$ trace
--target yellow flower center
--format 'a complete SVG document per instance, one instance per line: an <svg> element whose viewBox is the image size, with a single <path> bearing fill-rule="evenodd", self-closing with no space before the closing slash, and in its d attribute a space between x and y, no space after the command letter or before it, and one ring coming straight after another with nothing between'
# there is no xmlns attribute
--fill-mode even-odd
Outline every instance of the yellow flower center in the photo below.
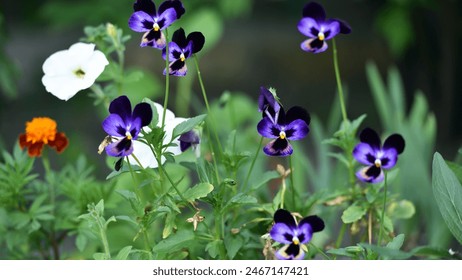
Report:
<svg viewBox="0 0 462 280"><path fill-rule="evenodd" d="M126 137L128 140L132 140L132 136L130 132L127 131L126 133Z"/></svg>
<svg viewBox="0 0 462 280"><path fill-rule="evenodd" d="M47 117L40 117L34 118L30 122L26 122L26 141L34 143L38 142L42 142L47 145L49 141L54 141L57 133L57 125L55 121Z"/></svg>
<svg viewBox="0 0 462 280"><path fill-rule="evenodd" d="M283 131L282 130L279 134L279 136L281 139L285 139L286 137L286 133Z"/></svg>
<svg viewBox="0 0 462 280"><path fill-rule="evenodd" d="M185 60L185 55L182 53L181 52L180 59L183 63Z"/></svg>
<svg viewBox="0 0 462 280"><path fill-rule="evenodd" d="M155 31L159 31L160 29L159 25L157 24L159 23L154 23L153 26L153 30Z"/></svg>
<svg viewBox="0 0 462 280"><path fill-rule="evenodd" d="M325 36L323 32L319 32L318 35L318 39L322 41L325 39Z"/></svg>
<svg viewBox="0 0 462 280"><path fill-rule="evenodd" d="M377 168L381 167L382 164L380 159L376 159L374 163Z"/></svg>
<svg viewBox="0 0 462 280"><path fill-rule="evenodd" d="M294 236L292 240L292 242L294 245L298 245L300 242L297 236Z"/></svg>

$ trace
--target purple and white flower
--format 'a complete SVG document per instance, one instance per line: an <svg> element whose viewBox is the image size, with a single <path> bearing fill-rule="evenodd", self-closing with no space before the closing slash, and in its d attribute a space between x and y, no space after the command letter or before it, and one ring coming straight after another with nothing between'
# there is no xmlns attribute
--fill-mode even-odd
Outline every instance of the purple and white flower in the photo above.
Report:
<svg viewBox="0 0 462 280"><path fill-rule="evenodd" d="M384 177L384 170L393 168L396 164L398 159L398 155L404 151L405 145L405 141L400 134L394 134L389 136L384 142L383 146L381 145L381 141L376 131L370 128L365 128L360 134L360 143L356 145L353 151L353 157L359 162L367 166L360 169L356 174L357 178L364 182L375 183L383 181Z"/></svg>
<svg viewBox="0 0 462 280"><path fill-rule="evenodd" d="M303 218L298 224L293 216L289 211L282 209L278 209L274 215L274 221L275 223L270 231L270 235L272 239L285 245L276 252L276 258L284 260L298 260L303 259L305 255L304 244L309 243L312 238L313 233L318 232L323 230L325 226L323 220L317 216L314 215Z"/></svg>

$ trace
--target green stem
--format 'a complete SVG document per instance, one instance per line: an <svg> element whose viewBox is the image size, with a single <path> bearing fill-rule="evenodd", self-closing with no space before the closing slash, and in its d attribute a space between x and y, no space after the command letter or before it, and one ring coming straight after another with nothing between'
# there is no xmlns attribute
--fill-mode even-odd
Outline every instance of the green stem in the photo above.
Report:
<svg viewBox="0 0 462 280"><path fill-rule="evenodd" d="M313 243L309 243L309 245L316 249L326 260L331 260L331 258L320 249L315 245Z"/></svg>
<svg viewBox="0 0 462 280"><path fill-rule="evenodd" d="M101 239L103 244L104 251L107 257L107 259L111 259L111 256L108 242L107 237L105 230L105 226L100 223L97 224L99 224L100 234Z"/></svg>
<svg viewBox="0 0 462 280"><path fill-rule="evenodd" d="M344 98L343 89L340 74L338 63L337 50L336 45L335 38L332 39L333 51L333 58L335 74L338 90L342 115L344 123L347 123L348 118L347 115Z"/></svg>
<svg viewBox="0 0 462 280"><path fill-rule="evenodd" d="M169 94L169 78L170 74L169 69L169 54L168 37L168 33L167 29L165 29L166 47L165 45L166 57L166 72L165 76L166 76L165 82L166 82L165 88L165 92L163 108L162 117L161 128L164 129L166 112L168 104Z"/></svg>
<svg viewBox="0 0 462 280"><path fill-rule="evenodd" d="M345 233L347 227L348 226L344 223L343 222L338 236L335 244L335 248L340 248L342 244L342 243Z"/></svg>
<svg viewBox="0 0 462 280"><path fill-rule="evenodd" d="M289 156L289 160L290 178L291 183L292 201L292 206L295 210L296 208L296 191L295 187L293 174L294 172L292 162L292 156Z"/></svg>
<svg viewBox="0 0 462 280"><path fill-rule="evenodd" d="M381 222L379 232L378 242L378 246L380 246L382 238L382 233L384 220L386 207L387 193L387 174L385 171L384 186L384 194L383 207L381 217Z"/></svg>
<svg viewBox="0 0 462 280"><path fill-rule="evenodd" d="M199 67L197 56L195 54L193 55L197 73L199 82L201 89L204 101L209 117L209 119L214 120L211 109L210 108L204 84L202 79L201 74ZM223 150L217 133L215 124L211 121L212 123L212 129L214 133L214 135L216 139L217 145L221 156L223 154Z"/></svg>
<svg viewBox="0 0 462 280"><path fill-rule="evenodd" d="M247 189L247 184L249 179L252 172L257 159L260 151L262 147L264 137L261 137L258 148L257 149L255 153L255 155L253 159L249 170L248 171L246 178L244 182L243 187L244 193Z"/></svg>
<svg viewBox="0 0 462 280"><path fill-rule="evenodd" d="M284 202L286 187L285 178L283 175L282 179L282 183L281 198L281 203L280 208L283 209L284 209Z"/></svg>

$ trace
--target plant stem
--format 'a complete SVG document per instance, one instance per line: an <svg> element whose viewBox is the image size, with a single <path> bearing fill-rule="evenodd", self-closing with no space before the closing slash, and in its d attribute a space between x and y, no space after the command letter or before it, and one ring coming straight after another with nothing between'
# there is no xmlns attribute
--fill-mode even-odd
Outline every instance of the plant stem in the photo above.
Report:
<svg viewBox="0 0 462 280"><path fill-rule="evenodd" d="M295 187L293 174L294 172L292 162L292 156L289 156L289 160L290 176L291 185L292 197L292 206L295 210L296 206L296 199L295 201L296 195L296 191Z"/></svg>
<svg viewBox="0 0 462 280"><path fill-rule="evenodd" d="M251 165L249 169L245 180L242 188L244 192L247 190L247 184L249 179L252 172L257 159L262 146L264 137L262 136L260 140L259 145L255 153L255 155L252 161Z"/></svg>
<svg viewBox="0 0 462 280"><path fill-rule="evenodd" d="M335 38L332 38L333 52L333 58L335 75L337 84L339 97L340 101L341 110L344 123L346 123L348 119L345 104L343 90L340 74L338 63L337 50L336 45Z"/></svg>
<svg viewBox="0 0 462 280"><path fill-rule="evenodd" d="M342 244L342 243L345 233L347 226L345 223L342 223L342 227L341 228L337 239L335 244L335 248L340 248Z"/></svg>
<svg viewBox="0 0 462 280"><path fill-rule="evenodd" d="M169 67L169 48L168 43L169 45L168 38L168 33L167 29L165 29L166 47L165 45L166 57L166 72L165 77L166 75L165 83L166 81L165 89L165 93L163 106L162 119L161 126L162 130L164 129L166 112L168 104L169 94L169 74L170 76Z"/></svg>
<svg viewBox="0 0 462 280"><path fill-rule="evenodd" d="M316 249L326 260L331 260L331 258L320 249L315 245L313 243L309 243L309 245Z"/></svg>
<svg viewBox="0 0 462 280"><path fill-rule="evenodd" d="M382 233L384 220L386 207L387 193L387 174L385 171L384 186L384 194L383 207L381 217L381 222L379 232L378 242L378 246L380 246L382 238Z"/></svg>
<svg viewBox="0 0 462 280"><path fill-rule="evenodd" d="M368 240L369 244L372 244L372 209L369 210L368 219Z"/></svg>

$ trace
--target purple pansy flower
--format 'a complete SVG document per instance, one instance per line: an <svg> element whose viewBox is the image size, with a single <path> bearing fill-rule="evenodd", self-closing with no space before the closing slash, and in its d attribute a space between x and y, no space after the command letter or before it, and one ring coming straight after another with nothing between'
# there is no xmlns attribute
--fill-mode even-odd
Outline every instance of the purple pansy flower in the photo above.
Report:
<svg viewBox="0 0 462 280"><path fill-rule="evenodd" d="M266 116L258 123L257 128L259 134L267 138L275 139L267 144L263 149L264 153L270 156L287 156L292 154L293 149L288 140L299 140L305 137L309 131L310 116L306 110L297 106L293 106L286 114L282 106L273 120L271 117Z"/></svg>
<svg viewBox="0 0 462 280"><path fill-rule="evenodd" d="M274 123L278 116L281 106L279 103L278 98L276 94L273 89L268 90L268 89L262 86L260 89L260 95L258 100L259 112L262 112L262 117L268 116L267 117Z"/></svg>
<svg viewBox="0 0 462 280"><path fill-rule="evenodd" d="M323 230L325 226L322 219L315 215L309 216L304 218L297 224L296 220L289 211L282 209L278 209L274 215L274 221L275 223L270 231L270 234L273 240L285 245L276 252L276 258L284 260L292 260L294 259L299 260L304 258L305 253L302 246L310 241L314 232L318 232Z"/></svg>
<svg viewBox="0 0 462 280"><path fill-rule="evenodd" d="M356 174L357 178L364 182L375 183L381 182L384 178L384 174L383 169L389 169L395 166L398 159L398 155L402 153L405 147L405 141L400 134L394 134L388 137L381 147L381 141L377 133L372 128L365 128L360 134L360 143L356 145L353 151L353 155L356 160L362 164L367 165L367 166L360 169Z"/></svg>
<svg viewBox="0 0 462 280"><path fill-rule="evenodd" d="M183 152L187 150L187 149L191 147L194 151L200 143L200 137L199 133L195 130L194 129L182 134L178 139L180 143L179 145L180 147L181 152Z"/></svg>
<svg viewBox="0 0 462 280"><path fill-rule="evenodd" d="M298 28L301 33L309 37L310 38L301 43L302 50L309 52L317 53L325 51L328 47L327 43L325 41L330 39L337 35L338 33L347 34L351 32L351 28L348 23L338 19L326 19L326 14L324 8L319 4L315 2L311 2L306 4L303 10L303 17L298 24Z"/></svg>
<svg viewBox="0 0 462 280"><path fill-rule="evenodd" d="M140 46L142 47L149 46L160 49L164 48L166 44L166 39L162 31L164 29L171 25L174 21L180 18L185 12L183 5L180 0L168 0L163 2L159 7L157 11L154 2L151 0L138 0L133 4L134 12L129 19L129 27L136 32L144 32Z"/></svg>
<svg viewBox="0 0 462 280"><path fill-rule="evenodd" d="M175 31L172 37L172 42L168 43L169 59L169 74L176 76L185 76L187 72L186 62L184 61L202 49L205 42L205 38L201 32L191 32L186 38L184 29L180 28ZM165 61L166 59L166 50L164 47L162 54ZM164 75L166 74L166 70L164 70Z"/></svg>
<svg viewBox="0 0 462 280"><path fill-rule="evenodd" d="M149 125L153 115L151 107L148 103L143 103L137 104L132 112L131 104L127 96L120 96L111 102L109 109L110 115L103 121L102 126L105 132L116 139L118 140L109 144L105 148L106 153L110 156L117 157L123 157L132 154L133 150L133 140L137 139L142 127Z"/></svg>

